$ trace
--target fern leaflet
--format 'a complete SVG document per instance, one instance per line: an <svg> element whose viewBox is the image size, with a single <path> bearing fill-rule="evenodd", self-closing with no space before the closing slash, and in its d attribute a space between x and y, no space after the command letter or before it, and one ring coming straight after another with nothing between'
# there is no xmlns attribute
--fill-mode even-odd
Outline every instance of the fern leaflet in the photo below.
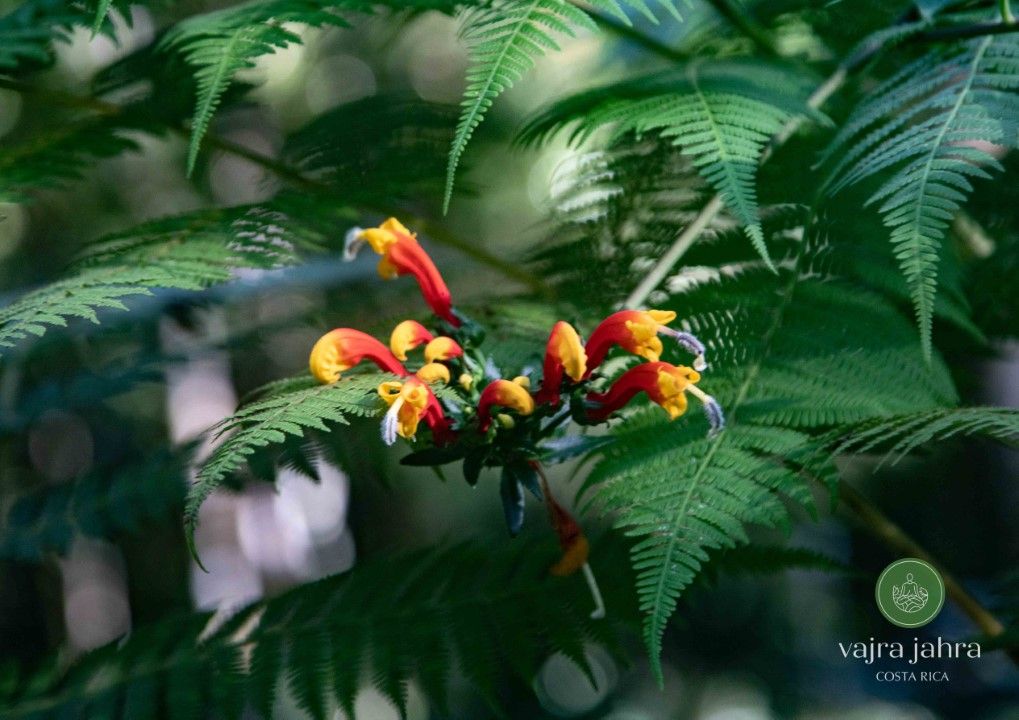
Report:
<svg viewBox="0 0 1019 720"><path fill-rule="evenodd" d="M70 318L82 318L97 324L100 309L127 310L124 299L136 296L152 295L152 289L202 290L212 284L230 281L239 267L270 269L295 262L294 248L307 244L314 235L283 210L306 205L285 195L270 204L200 211L182 216L161 219L109 236L90 248L79 262L76 273L27 293L0 309L0 348L9 347L31 335L40 336L51 326L65 327Z"/></svg>
<svg viewBox="0 0 1019 720"><path fill-rule="evenodd" d="M610 621L589 619L587 590L578 578L558 579L547 574L555 550L532 543L495 551L476 542L360 563L347 574L326 578L242 609L230 619L204 614L177 618L133 631L129 637L84 656L65 671L42 672L23 685L18 695L2 697L9 687L0 688L0 713L5 718L103 717L115 720L162 716L159 707L170 707L172 717L196 717L211 713L219 717L240 717L246 705L263 717L272 717L275 700L285 684L303 710L316 720L334 716L338 706L353 720L355 700L362 687L375 686L399 708L405 704L406 684L415 679L438 709L445 707L450 675L456 667L496 713L501 712L491 682L507 677L529 684L549 654L559 650L586 669L585 643L594 642L616 650L617 626ZM610 597L616 619L626 611ZM599 545L599 558L608 563L611 556Z"/></svg>
<svg viewBox="0 0 1019 720"><path fill-rule="evenodd" d="M705 377L730 419L730 428L714 438L707 438L702 418L669 424L656 412L641 411L615 429L616 442L600 452L601 458L583 487L637 541L632 550L638 596L644 617L644 637L657 673L663 633L681 592L693 581L712 551L746 543L745 523L779 527L788 523L786 499L810 507L811 497L804 475L835 482L835 467L812 451L815 435L828 427L947 406L956 400L945 367L938 362L928 370L911 348L910 324L884 299L827 272L821 273L824 242L811 238L785 241L789 254L773 275L760 260L731 263L729 272L695 280L697 269L665 306L680 312L686 329L708 339L710 370ZM717 255L721 249L709 247L700 252ZM696 266L696 253L688 259Z"/></svg>
<svg viewBox="0 0 1019 720"><path fill-rule="evenodd" d="M985 178L1002 166L985 144L1017 146L1016 118L1019 112L1019 42L1013 36L986 36L935 50L907 66L876 88L855 110L829 148L828 156L842 155L831 170L828 191L832 195L849 186L879 176L882 182L867 203L876 204L890 235L899 264L909 284L925 356L930 356L934 302L937 286L939 247L953 218L972 190L971 178Z"/></svg>
<svg viewBox="0 0 1019 720"><path fill-rule="evenodd" d="M227 480L260 448L284 443L289 436L302 437L307 430L329 431L328 423L349 425L349 417L370 417L381 412L381 401L375 393L377 385L389 377L381 374L350 375L333 384L319 385L309 376L303 382L287 383L281 392L271 392L239 410L215 429L216 436L225 436L224 440L201 467L187 495L185 510L185 524L189 543L193 549L193 535L200 507L206 498Z"/></svg>
<svg viewBox="0 0 1019 720"><path fill-rule="evenodd" d="M537 60L548 52L560 50L554 35L574 37L578 28L592 30L597 26L588 14L568 0L498 0L492 4L480 7L468 7L461 11L462 36L467 46L471 64L467 73L467 86L461 106L461 113L449 154L443 209L447 210L452 194L456 171L468 143L496 99L533 68ZM643 0L594 0L590 4L594 9L607 11L629 22L623 8L623 4L633 7L655 22L655 17ZM659 0L659 4L676 18L680 17L673 0Z"/></svg>
<svg viewBox="0 0 1019 720"><path fill-rule="evenodd" d="M758 211L756 195L756 171L765 146L793 117L809 115L819 120L824 119L806 105L806 85L801 77L790 83L790 73L741 58L716 61L695 61L682 68L588 90L559 102L532 119L520 135L523 142L546 140L550 135L572 125L571 141L582 142L603 126L612 126L611 143L633 132L639 136L654 131L682 148L702 177L719 193L728 209L743 224L747 236L766 263L771 266Z"/></svg>
<svg viewBox="0 0 1019 720"><path fill-rule="evenodd" d="M198 95L192 124L187 164L188 175L193 172L202 141L225 92L239 71L254 67L256 58L302 41L298 34L284 27L285 23L302 23L314 26L328 25L347 26L342 18L328 11L328 5L314 0L257 0L240 5L193 17L175 25L164 38L161 45L164 49L179 51L194 69ZM355 3L358 8L364 7L364 3Z"/></svg>

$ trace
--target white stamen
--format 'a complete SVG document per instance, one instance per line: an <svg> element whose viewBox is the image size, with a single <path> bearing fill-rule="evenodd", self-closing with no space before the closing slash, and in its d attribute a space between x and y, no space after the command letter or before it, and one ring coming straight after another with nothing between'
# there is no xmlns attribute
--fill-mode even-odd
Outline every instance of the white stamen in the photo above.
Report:
<svg viewBox="0 0 1019 720"><path fill-rule="evenodd" d="M581 568L595 604L595 609L590 615L590 619L603 619L606 614L606 610L602 596L597 581L589 564L585 562Z"/></svg>
<svg viewBox="0 0 1019 720"><path fill-rule="evenodd" d="M345 236L343 256L344 261L348 262L354 260L359 252L366 243L366 241L358 236L364 231L361 227L354 226L348 231Z"/></svg>
<svg viewBox="0 0 1019 720"><path fill-rule="evenodd" d="M398 423L399 425L398 413L405 400L401 397L396 399L393 404L387 412L382 422L381 429L382 438L385 444L389 446L394 444L398 435Z"/></svg>

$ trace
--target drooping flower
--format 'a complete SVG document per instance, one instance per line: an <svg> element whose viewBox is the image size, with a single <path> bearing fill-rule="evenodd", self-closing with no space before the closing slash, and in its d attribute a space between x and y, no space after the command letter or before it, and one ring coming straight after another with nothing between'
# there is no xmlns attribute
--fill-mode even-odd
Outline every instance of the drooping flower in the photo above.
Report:
<svg viewBox="0 0 1019 720"><path fill-rule="evenodd" d="M382 439L388 445L393 445L397 436L411 440L415 439L419 423L424 420L431 429L437 445L441 445L447 442L450 432L449 423L442 410L441 406L425 381L417 377L410 377L402 381L388 381L380 384L377 391L380 397L389 405L389 409L383 419L382 426Z"/></svg>
<svg viewBox="0 0 1019 720"><path fill-rule="evenodd" d="M386 280L397 276L412 275L417 281L424 299L435 314L455 327L459 327L461 323L452 311L451 295L442 277L433 262L412 233L395 218L390 218L376 228L354 231L347 241L346 256L352 258L364 243L369 244L376 253L382 256L378 266L379 275Z"/></svg>
<svg viewBox="0 0 1019 720"><path fill-rule="evenodd" d="M684 414L687 408L687 392L697 398L703 405L713 434L724 428L724 416L720 406L715 399L701 391L695 384L701 379L698 372L686 366L674 366L665 362L648 362L632 368L619 377L606 393L591 393L587 399L595 405L588 412L589 419L603 421L627 404L635 395L642 392L668 412L670 419L675 419Z"/></svg>
<svg viewBox="0 0 1019 720"><path fill-rule="evenodd" d="M587 369L588 376L602 362L611 348L617 345L652 362L660 361L663 347L659 334L671 337L695 356L693 364L695 369L702 370L706 367L704 345L692 334L671 329L666 326L676 318L676 312L659 310L623 310L609 316L601 322L591 335L586 346L588 358Z"/></svg>
<svg viewBox="0 0 1019 720"><path fill-rule="evenodd" d="M438 383L449 384L451 377L448 367L440 363L434 362L429 362L415 372L416 377L428 384L434 384Z"/></svg>
<svg viewBox="0 0 1019 720"><path fill-rule="evenodd" d="M589 543L579 525L569 512L559 504L549 491L546 484L545 491L545 496L551 524L557 535L562 553L560 559L548 569L551 575L566 576L574 573L581 569L588 560L590 550Z"/></svg>
<svg viewBox="0 0 1019 720"><path fill-rule="evenodd" d="M339 379L341 373L367 359L376 364L382 370L402 376L409 374L396 357L378 340L360 331L348 328L337 328L322 336L313 347L309 360L311 374L321 383L332 383Z"/></svg>
<svg viewBox="0 0 1019 720"><path fill-rule="evenodd" d="M478 404L477 414L479 422L479 428L480 432L486 432L491 425L492 419L491 411L493 406L498 406L514 410L519 414L524 416L532 414L535 408L535 402L527 390L519 382L502 379L498 379L487 385L481 393Z"/></svg>
<svg viewBox="0 0 1019 720"><path fill-rule="evenodd" d="M587 356L584 347L576 330L568 322L560 321L554 325L547 342L543 368L543 376L541 388L536 395L537 402L558 405L560 400L560 391L564 375L578 383L585 375L587 364Z"/></svg>
<svg viewBox="0 0 1019 720"><path fill-rule="evenodd" d="M401 361L407 361L407 352L433 340L433 335L421 324L412 320L405 320L397 325L393 330L390 336L389 346L394 355Z"/></svg>
<svg viewBox="0 0 1019 720"><path fill-rule="evenodd" d="M444 361L463 356L463 351L459 344L451 338L444 336L439 336L430 341L426 346L424 352L424 356L427 363Z"/></svg>

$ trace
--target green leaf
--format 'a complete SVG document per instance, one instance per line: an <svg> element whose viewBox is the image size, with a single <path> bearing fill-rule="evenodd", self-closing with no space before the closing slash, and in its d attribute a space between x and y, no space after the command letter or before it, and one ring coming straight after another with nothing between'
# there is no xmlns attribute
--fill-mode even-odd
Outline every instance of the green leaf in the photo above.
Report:
<svg viewBox="0 0 1019 720"><path fill-rule="evenodd" d="M402 697L411 678L429 678L419 686L441 704L451 676L461 675L494 707L498 707L497 684L508 680L528 685L549 655L560 650L572 656L590 640L617 648L619 623L625 610L611 594L612 620L593 620L577 609L590 601L580 578L554 578L545 571L556 555L554 543L517 541L492 548L476 541L444 548L360 561L352 571L302 586L239 610L231 619L205 614L169 618L157 625L133 629L129 637L88 654L58 672L28 679L18 697L0 699L0 713L6 720L66 716L129 720L149 716L152 708L173 707L170 717L195 717L203 713L234 718L245 705L270 712L283 682L288 683L300 706L314 717L323 717L332 699L352 717L356 696L366 680L385 695ZM597 545L599 556L610 563L614 555L609 546Z"/></svg>
<svg viewBox="0 0 1019 720"><path fill-rule="evenodd" d="M330 431L330 424L348 425L351 417L371 417L381 413L381 402L375 391L379 383L393 376L375 373L349 375L332 384L321 385L308 375L303 387L266 395L242 408L215 427L215 436L225 438L202 466L188 492L185 507L184 520L189 545L194 553L193 536L200 508L206 498L232 476L258 449L283 442L289 437L304 437L308 430Z"/></svg>
<svg viewBox="0 0 1019 720"><path fill-rule="evenodd" d="M287 23L301 23L316 27L327 25L346 27L347 23L339 16L329 11L331 7L351 6L363 10L367 5L358 1L323 3L316 0L255 0L243 4L189 18L173 26L160 43L163 50L180 52L194 69L197 86L197 103L191 125L187 169L189 175L193 172L202 141L224 94L240 70L253 68L257 58L301 41L300 36L283 26Z"/></svg>
<svg viewBox="0 0 1019 720"><path fill-rule="evenodd" d="M691 61L682 67L592 89L559 100L530 120L519 137L523 143L545 142L554 134L572 126L570 141L580 144L603 126L611 126L610 144L630 134L642 135L656 133L681 148L703 179L721 196L728 210L741 222L750 241L767 264L771 265L758 211L755 175L765 146L793 118L806 115L824 123L826 119L806 104L809 79L781 66L745 58Z"/></svg>
<svg viewBox="0 0 1019 720"><path fill-rule="evenodd" d="M828 150L827 157L837 157L826 186L829 196L862 181L877 179L880 184L866 203L876 205L889 231L896 258L910 288L924 354L930 357L940 249L949 225L972 191L972 178L987 178L1002 166L986 145L1018 146L1015 119L1019 113L1019 41L1013 35L989 35L943 47L938 46L876 87L855 109Z"/></svg>
<svg viewBox="0 0 1019 720"><path fill-rule="evenodd" d="M780 528L789 525L788 503L813 508L809 476L830 484L838 475L827 457L814 453L814 443L829 427L945 407L956 401L948 371L938 359L929 368L914 350L910 324L888 301L834 274L832 264L823 265L827 240L818 235L782 244L788 254L775 275L759 260L739 259L740 273L695 281L658 306L679 312L683 329L695 329L707 346L708 368L698 386L719 400L730 426L715 438L707 436L708 422L692 407L688 418L670 424L657 407L635 413L614 431L616 442L598 453L601 458L585 482L583 491L637 541L632 550L639 602L644 615L644 638L657 674L663 634L681 593L693 582L713 552L747 543L746 524ZM704 248L704 254L725 253L735 261L735 238L726 237L719 247Z"/></svg>
<svg viewBox="0 0 1019 720"><path fill-rule="evenodd" d="M468 143L496 99L524 76L545 53L560 50L555 36L574 37L578 29L595 30L596 25L586 12L565 0L498 0L488 5L464 8L460 14L461 34L467 46L470 62L467 74L467 85L461 105L461 113L449 155L442 211L448 210L458 166ZM642 0L595 0L589 4L597 10L608 11L629 22L623 9L624 4L639 10L653 21L654 15ZM659 4L678 19L679 14L672 0L660 0Z"/></svg>

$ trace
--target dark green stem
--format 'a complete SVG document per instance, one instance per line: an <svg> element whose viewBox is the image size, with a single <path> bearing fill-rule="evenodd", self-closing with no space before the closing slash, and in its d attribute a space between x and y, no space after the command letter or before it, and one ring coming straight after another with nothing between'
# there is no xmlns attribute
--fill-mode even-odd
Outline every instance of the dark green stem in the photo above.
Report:
<svg viewBox="0 0 1019 720"><path fill-rule="evenodd" d="M1010 0L999 0L999 6L1001 18L1004 23L1009 24L1015 23L1015 19L1012 13L1010 5Z"/></svg>

